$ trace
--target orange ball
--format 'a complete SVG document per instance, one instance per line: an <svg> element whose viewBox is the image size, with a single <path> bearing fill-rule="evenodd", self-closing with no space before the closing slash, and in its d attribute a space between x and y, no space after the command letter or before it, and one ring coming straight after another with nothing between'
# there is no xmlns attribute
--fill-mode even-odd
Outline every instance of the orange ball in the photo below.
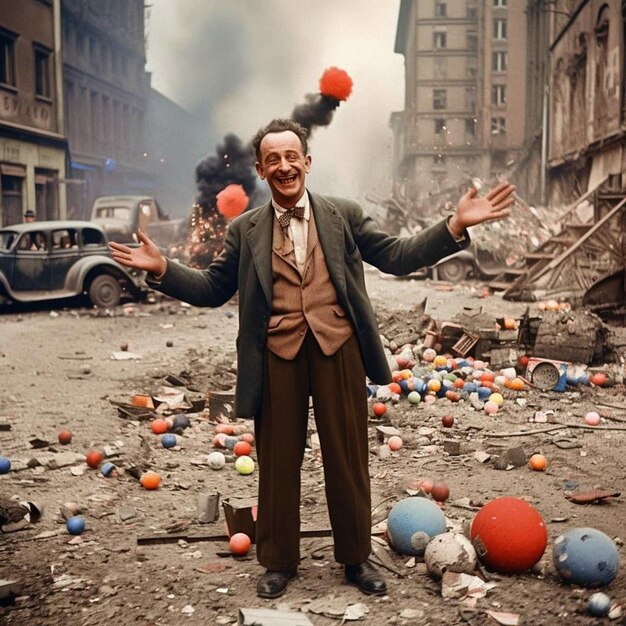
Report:
<svg viewBox="0 0 626 626"><path fill-rule="evenodd" d="M378 402L373 405L373 409L374 415L378 417L382 417L385 413L387 409L386 404L385 404L381 402Z"/></svg>
<svg viewBox="0 0 626 626"><path fill-rule="evenodd" d="M241 436L242 441L244 441L250 444L251 446L254 442L254 435L251 433L243 433Z"/></svg>
<svg viewBox="0 0 626 626"><path fill-rule="evenodd" d="M399 384L395 382L391 382L388 386L391 392L396 394L400 394L402 390Z"/></svg>
<svg viewBox="0 0 626 626"><path fill-rule="evenodd" d="M388 446L392 451L396 451L400 449L401 448L403 444L402 440L399 436L395 435L392 436L388 438Z"/></svg>
<svg viewBox="0 0 626 626"><path fill-rule="evenodd" d="M540 454L535 454L530 457L529 463L530 467L535 471L545 471L547 467L547 461L546 457Z"/></svg>
<svg viewBox="0 0 626 626"><path fill-rule="evenodd" d="M236 555L243 555L247 554L251 546L251 541L250 537L246 534L241 532L232 535L229 540L229 547L232 553Z"/></svg>
<svg viewBox="0 0 626 626"><path fill-rule="evenodd" d="M240 441L235 444L233 448L233 452L237 457L242 456L249 456L252 450L252 446L248 442L244 441Z"/></svg>
<svg viewBox="0 0 626 626"><path fill-rule="evenodd" d="M524 381L520 378L514 378L514 379L510 381L509 386L512 390L519 391L520 391L524 390L525 386L525 385Z"/></svg>
<svg viewBox="0 0 626 626"><path fill-rule="evenodd" d="M399 370L394 370L392 373L392 381L396 383L398 383L402 378L402 372Z"/></svg>
<svg viewBox="0 0 626 626"><path fill-rule="evenodd" d="M90 450L86 456L86 462L89 467L96 469L98 468L103 459L103 455L101 452L94 450Z"/></svg>
<svg viewBox="0 0 626 626"><path fill-rule="evenodd" d="M220 423L216 425L215 430L216 433L223 433L230 436L234 434L234 427L230 424Z"/></svg>
<svg viewBox="0 0 626 626"><path fill-rule="evenodd" d="M161 418L157 418L151 422L151 429L153 433L158 434L162 434L168 432L168 426L166 420Z"/></svg>
<svg viewBox="0 0 626 626"><path fill-rule="evenodd" d="M58 440L60 444L65 445L69 444L72 440L72 433L67 430L63 430L65 431L60 431L58 434Z"/></svg>
<svg viewBox="0 0 626 626"><path fill-rule="evenodd" d="M159 474L155 472L149 471L141 476L140 481L141 485L147 490L155 490L159 487L161 479Z"/></svg>
<svg viewBox="0 0 626 626"><path fill-rule="evenodd" d="M458 378L454 381L454 387L457 389L461 389L464 387L465 383L464 379Z"/></svg>

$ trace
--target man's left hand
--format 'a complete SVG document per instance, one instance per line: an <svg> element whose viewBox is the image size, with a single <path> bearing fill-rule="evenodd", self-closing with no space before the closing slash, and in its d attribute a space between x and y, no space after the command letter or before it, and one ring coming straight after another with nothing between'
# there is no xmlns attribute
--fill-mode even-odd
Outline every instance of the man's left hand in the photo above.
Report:
<svg viewBox="0 0 626 626"><path fill-rule="evenodd" d="M491 189L484 197L477 197L478 191L473 187L459 200L456 212L451 218L448 224L450 229L460 237L464 235L466 228L487 221L502 219L510 214L508 207L514 203L515 199L513 195L515 186L505 181Z"/></svg>

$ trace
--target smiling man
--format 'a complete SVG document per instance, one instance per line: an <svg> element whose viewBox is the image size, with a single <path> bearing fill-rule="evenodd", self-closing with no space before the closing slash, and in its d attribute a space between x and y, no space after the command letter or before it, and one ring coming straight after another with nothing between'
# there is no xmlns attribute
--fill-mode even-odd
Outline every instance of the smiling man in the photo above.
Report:
<svg viewBox="0 0 626 626"><path fill-rule="evenodd" d="M306 130L292 120L278 119L259 131L253 139L258 177L267 181L273 197L269 203L240 215L229 225L223 252L206 270L196 270L164 259L155 244L140 230L138 249L111 242L114 258L121 263L153 274L151 285L169 295L197 306L221 306L239 290L238 374L235 413L240 417L254 417L259 465L259 491L256 539L258 560L266 569L257 582L257 594L265 599L281 596L296 573L300 557L300 471L305 447L310 397L312 401L323 458L326 496L333 535L335 559L344 566L346 580L368 594L386 594L386 582L368 560L371 548L371 507L368 462L368 421L365 385L367 375L373 383L390 383L391 376L365 286L363 261L391 274L402 275L432 264L470 244L466 227L507 216L515 188L504 181L480 199L473 188L460 200L454 215L417 234L403 238L386 235L355 201L318 195L306 189L306 177L311 165Z"/></svg>

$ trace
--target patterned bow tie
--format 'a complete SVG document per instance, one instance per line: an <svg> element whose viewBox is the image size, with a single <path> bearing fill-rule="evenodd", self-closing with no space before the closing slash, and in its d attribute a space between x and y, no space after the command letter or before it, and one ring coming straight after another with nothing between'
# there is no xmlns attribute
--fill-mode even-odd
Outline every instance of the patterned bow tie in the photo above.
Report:
<svg viewBox="0 0 626 626"><path fill-rule="evenodd" d="M287 231L291 218L294 217L300 220L304 218L305 210L304 206L296 206L281 213L278 218L279 223L283 230Z"/></svg>

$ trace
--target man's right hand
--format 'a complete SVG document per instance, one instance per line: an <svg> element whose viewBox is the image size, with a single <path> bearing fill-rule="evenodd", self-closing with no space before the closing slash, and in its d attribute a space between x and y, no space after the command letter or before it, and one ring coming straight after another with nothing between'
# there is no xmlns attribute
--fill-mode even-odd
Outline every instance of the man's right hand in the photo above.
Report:
<svg viewBox="0 0 626 626"><path fill-rule="evenodd" d="M166 271L167 266L167 262L154 242L140 229L138 229L138 237L140 244L137 248L131 248L125 245L114 242L109 243L112 253L113 259L123 265L145 271L159 277Z"/></svg>

